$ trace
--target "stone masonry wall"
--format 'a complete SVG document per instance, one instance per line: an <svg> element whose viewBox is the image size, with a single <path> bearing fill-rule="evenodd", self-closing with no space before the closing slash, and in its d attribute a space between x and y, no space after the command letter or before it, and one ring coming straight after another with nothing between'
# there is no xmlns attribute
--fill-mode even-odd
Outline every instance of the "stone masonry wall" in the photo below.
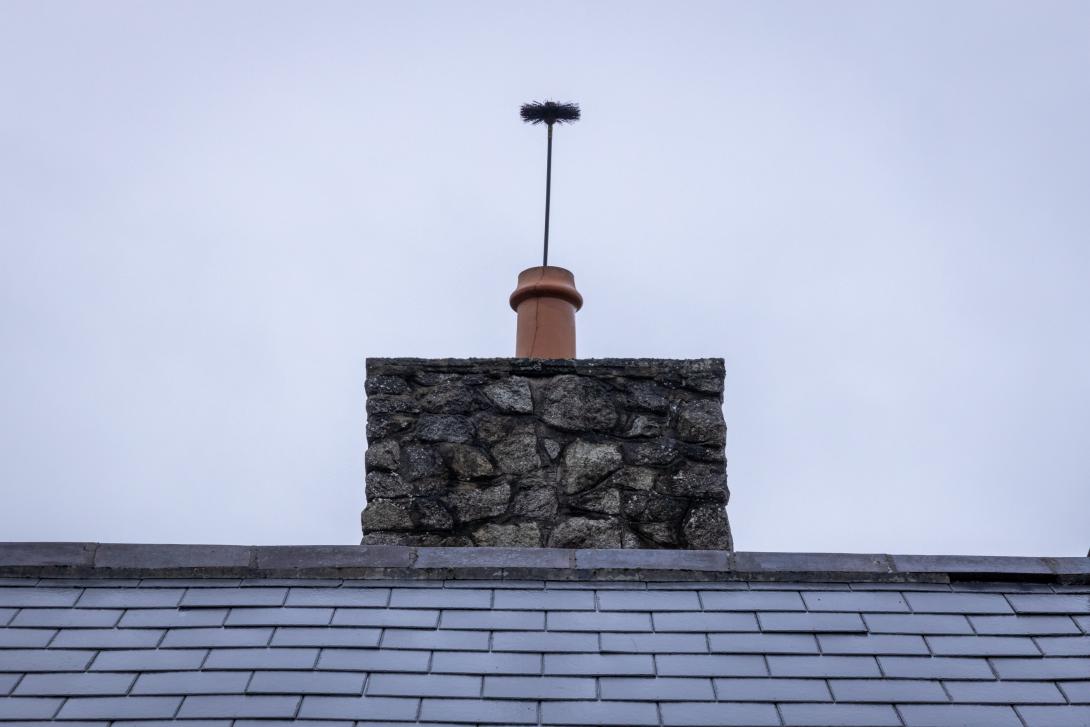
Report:
<svg viewBox="0 0 1090 727"><path fill-rule="evenodd" d="M644 359L546 360L544 359L368 359L367 368L366 506L362 518L365 544L590 548L653 548L732 549L725 508L728 498L724 449L726 430L722 412L723 359L672 360Z"/></svg>

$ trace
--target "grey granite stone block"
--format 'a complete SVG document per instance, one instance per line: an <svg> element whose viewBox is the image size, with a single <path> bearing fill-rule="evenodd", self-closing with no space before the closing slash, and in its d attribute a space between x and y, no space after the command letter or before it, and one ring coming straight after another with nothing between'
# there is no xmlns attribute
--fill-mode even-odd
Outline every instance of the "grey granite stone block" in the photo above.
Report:
<svg viewBox="0 0 1090 727"><path fill-rule="evenodd" d="M365 543L416 546L536 547L730 550L732 540L723 506L727 502L722 405L722 360L604 359L525 366L514 359L368 359L367 504L363 517ZM419 567L431 567L441 556L421 551ZM724 558L700 570L727 571ZM541 561L526 564L482 567L541 568ZM624 568L630 566L579 564L578 568Z"/></svg>

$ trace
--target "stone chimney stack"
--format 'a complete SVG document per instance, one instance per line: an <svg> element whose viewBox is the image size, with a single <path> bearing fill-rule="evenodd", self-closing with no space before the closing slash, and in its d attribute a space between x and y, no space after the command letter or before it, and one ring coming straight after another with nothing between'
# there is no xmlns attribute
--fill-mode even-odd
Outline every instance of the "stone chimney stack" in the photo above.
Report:
<svg viewBox="0 0 1090 727"><path fill-rule="evenodd" d="M363 513L363 543L435 546L498 546L588 548L732 549L732 540L725 510L728 497L724 448L726 430L722 412L723 360L507 358L501 359L368 359L367 364L367 400L366 507Z"/></svg>

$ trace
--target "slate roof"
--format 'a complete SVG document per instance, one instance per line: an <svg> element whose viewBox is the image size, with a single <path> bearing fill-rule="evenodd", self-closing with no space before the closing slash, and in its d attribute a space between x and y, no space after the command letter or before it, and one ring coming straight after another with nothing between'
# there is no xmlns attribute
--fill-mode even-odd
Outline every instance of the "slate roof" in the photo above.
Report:
<svg viewBox="0 0 1090 727"><path fill-rule="evenodd" d="M296 549L294 571L284 550L277 570L296 577L276 577L254 564L261 549L249 549L245 566L237 552L127 545L128 562L98 557L106 546L1 546L0 615L0 721L34 723L54 720L100 726L276 727L285 722L326 727L376 727L380 725L932 725L1041 726L1090 725L1090 562L1086 559L921 559L898 570L890 556L853 556L608 552L586 554L599 568L554 567L550 562L579 563L578 552L447 550L408 553L408 568L379 579L378 560L402 558L401 550ZM721 555L729 566L750 561L748 570L712 568ZM354 572L354 577L316 577L305 573ZM446 567L412 569L421 560ZM516 578L519 567L542 578Z"/></svg>

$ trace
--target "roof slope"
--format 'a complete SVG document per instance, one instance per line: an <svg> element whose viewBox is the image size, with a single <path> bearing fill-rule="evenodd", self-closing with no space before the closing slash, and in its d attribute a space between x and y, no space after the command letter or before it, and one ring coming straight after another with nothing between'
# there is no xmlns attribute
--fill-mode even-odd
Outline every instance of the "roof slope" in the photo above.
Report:
<svg viewBox="0 0 1090 727"><path fill-rule="evenodd" d="M1090 725L1090 586L1055 583L883 583L856 579L854 583L750 582L547 581L180 578L83 578L72 579L25 577L0 578L0 720L27 722L70 720L104 727L109 723L146 727L170 720L201 727L270 727L285 719L341 727L396 724L581 725L984 725L991 727Z"/></svg>

